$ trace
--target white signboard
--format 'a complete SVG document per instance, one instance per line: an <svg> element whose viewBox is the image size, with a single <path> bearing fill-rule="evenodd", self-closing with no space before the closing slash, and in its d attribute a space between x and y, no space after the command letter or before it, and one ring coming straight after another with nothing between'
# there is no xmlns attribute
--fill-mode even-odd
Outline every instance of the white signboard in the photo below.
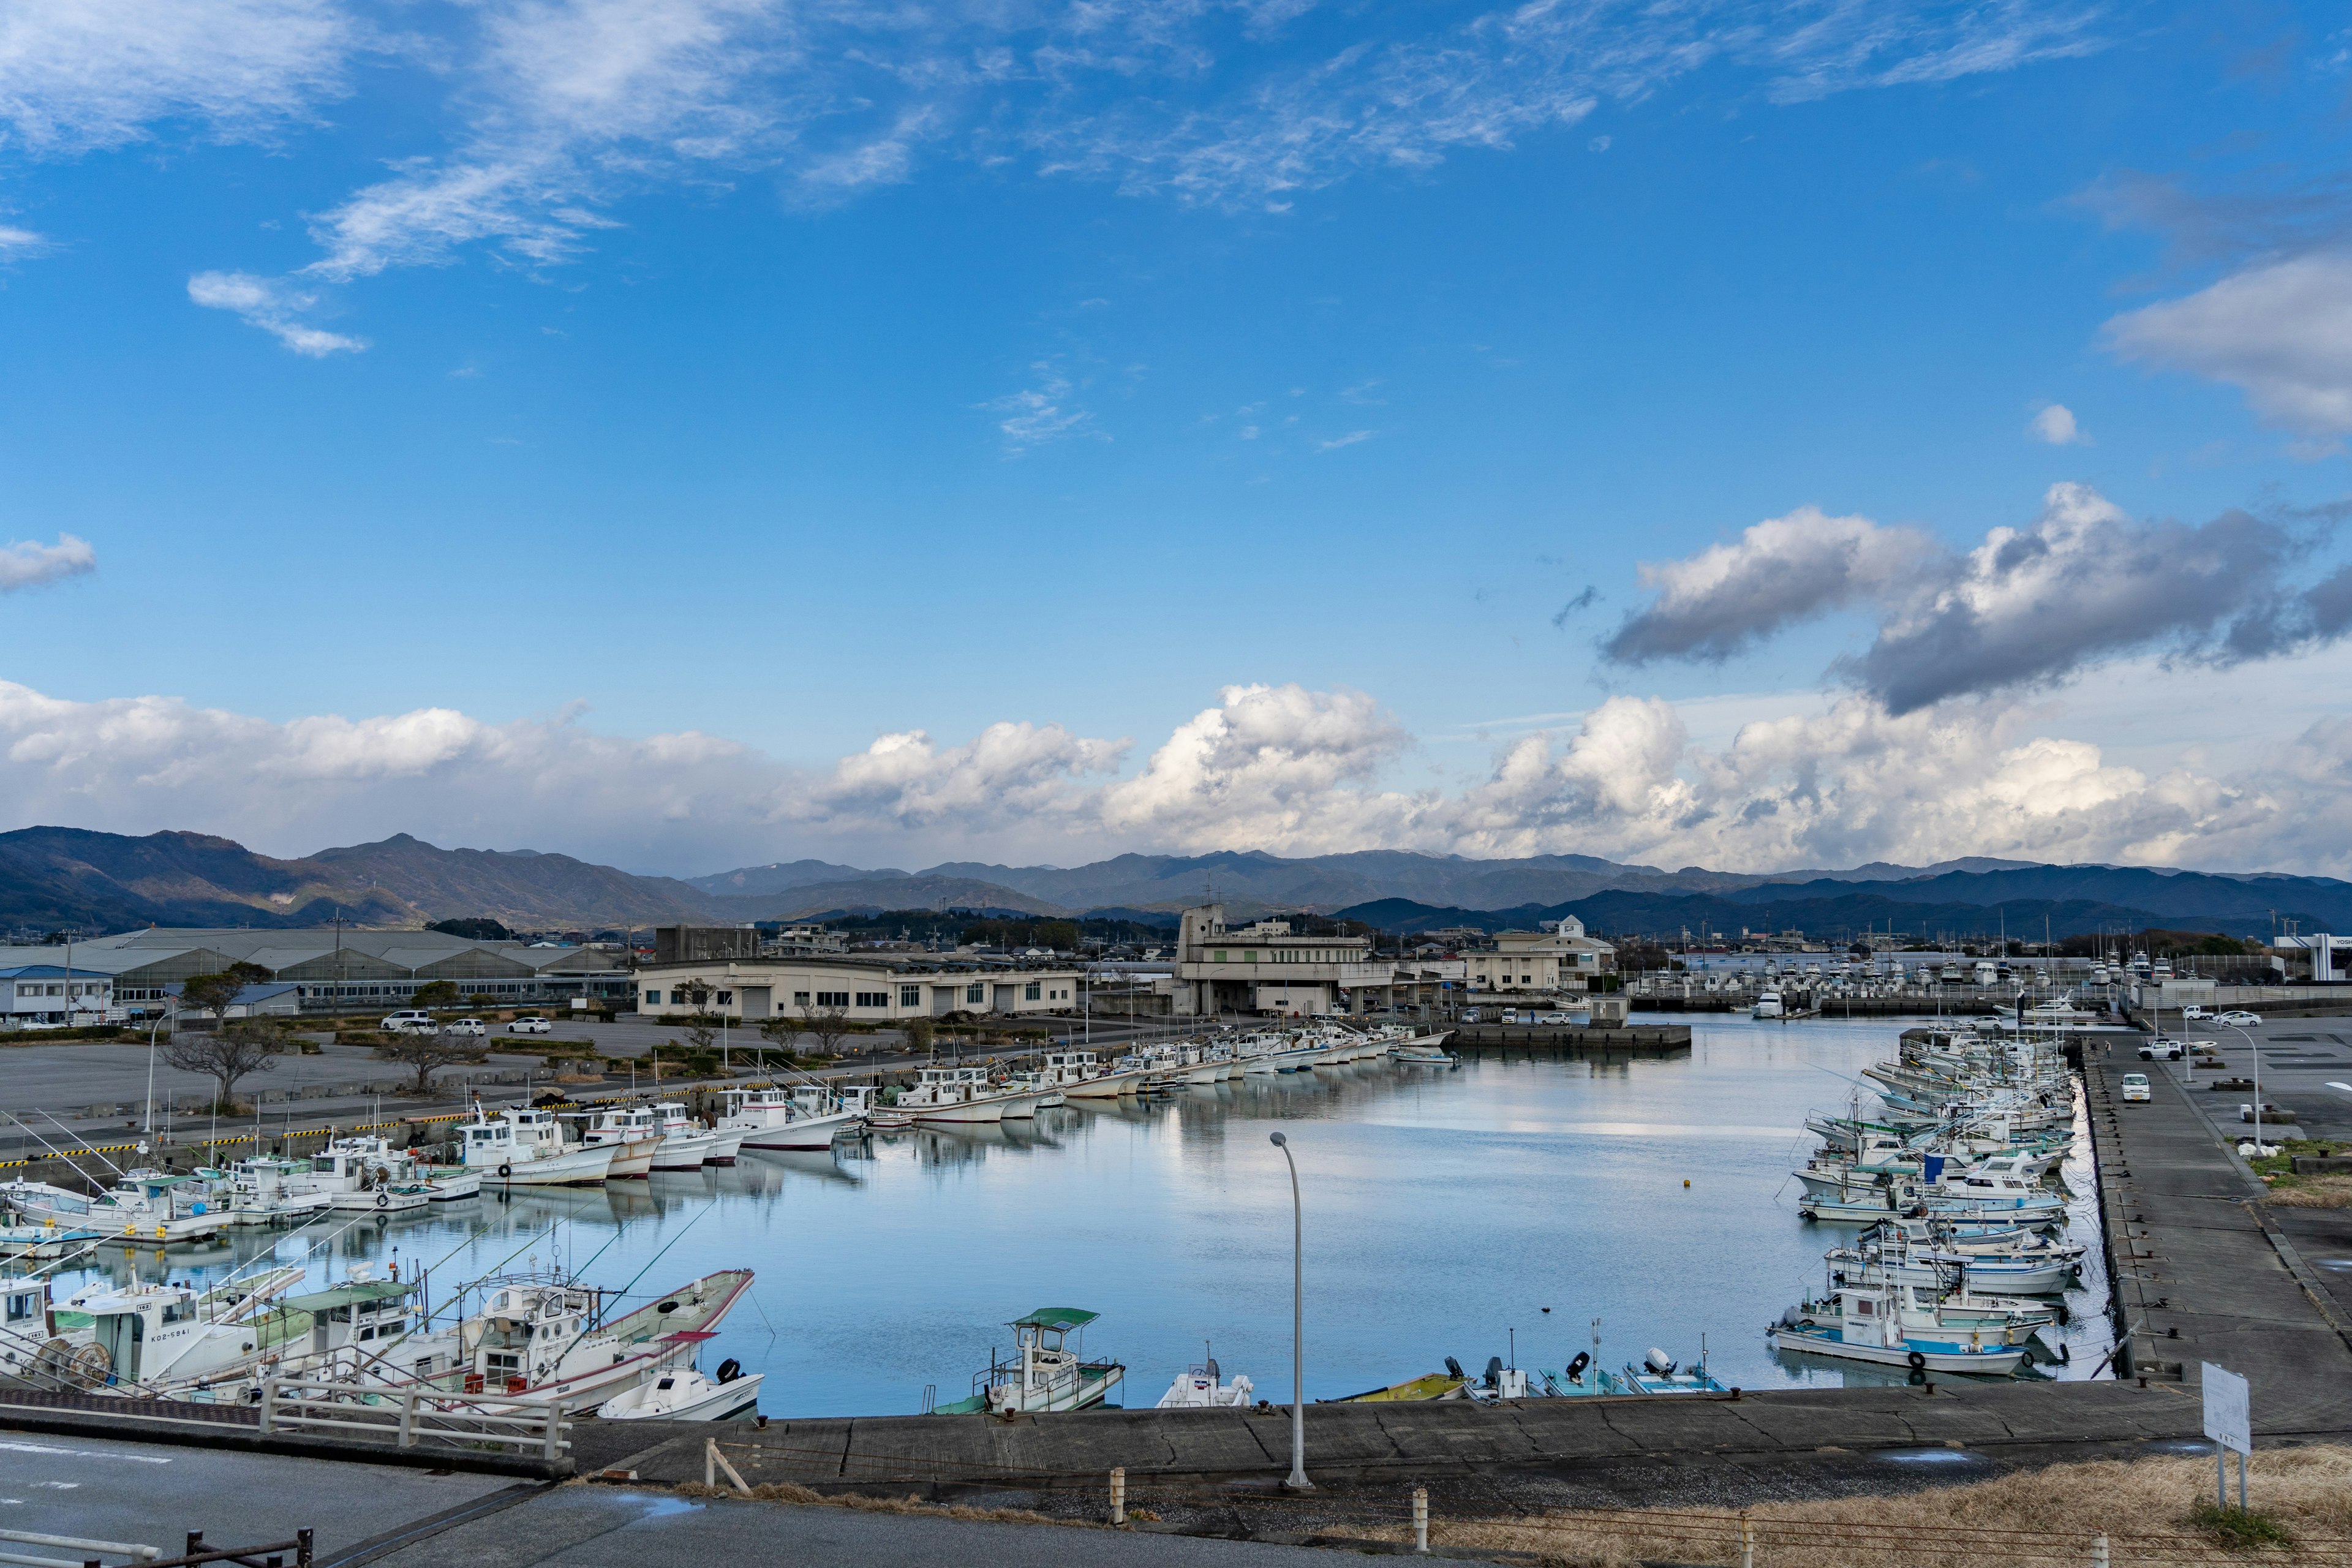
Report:
<svg viewBox="0 0 2352 1568"><path fill-rule="evenodd" d="M2203 1363L2201 1370L2204 1434L2221 1448L2250 1455L2252 1450L2248 1379L2210 1363Z"/></svg>

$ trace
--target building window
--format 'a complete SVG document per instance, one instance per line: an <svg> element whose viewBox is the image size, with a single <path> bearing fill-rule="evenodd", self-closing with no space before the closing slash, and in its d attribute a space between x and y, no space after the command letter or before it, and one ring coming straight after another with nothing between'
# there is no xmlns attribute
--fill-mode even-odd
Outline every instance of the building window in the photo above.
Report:
<svg viewBox="0 0 2352 1568"><path fill-rule="evenodd" d="M662 1001L662 992L657 989L650 989L645 992L645 1003L649 1005L659 1005Z"/></svg>
<svg viewBox="0 0 2352 1568"><path fill-rule="evenodd" d="M972 984L966 986L964 995L965 1001L969 1004L981 1004L986 1001L987 987L982 984Z"/></svg>
<svg viewBox="0 0 2352 1568"><path fill-rule="evenodd" d="M731 992L723 990L716 993L716 1004L722 1006L732 1005L733 995Z"/></svg>
<svg viewBox="0 0 2352 1568"><path fill-rule="evenodd" d="M1041 983L1030 982L1024 987L1024 1000L1034 1002L1043 999Z"/></svg>
<svg viewBox="0 0 2352 1568"><path fill-rule="evenodd" d="M898 989L898 1005L903 1007L919 1007L921 1004L919 985L901 985Z"/></svg>
<svg viewBox="0 0 2352 1568"><path fill-rule="evenodd" d="M845 1008L850 1005L850 994L844 992L821 992L815 993L815 1005L820 1007L840 1007Z"/></svg>
<svg viewBox="0 0 2352 1568"><path fill-rule="evenodd" d="M1212 962L1222 963L1228 962L1228 953L1226 950L1213 950L1211 956Z"/></svg>
<svg viewBox="0 0 2352 1568"><path fill-rule="evenodd" d="M856 1005L862 1008L887 1008L889 1005L888 994L885 992L856 993Z"/></svg>
<svg viewBox="0 0 2352 1568"><path fill-rule="evenodd" d="M1254 964L1257 962L1257 955L1255 950L1245 950L1243 953L1242 962L1245 963Z"/></svg>
<svg viewBox="0 0 2352 1568"><path fill-rule="evenodd" d="M811 993L804 991L793 992L793 1002L795 1006L805 1007L811 1005Z"/></svg>

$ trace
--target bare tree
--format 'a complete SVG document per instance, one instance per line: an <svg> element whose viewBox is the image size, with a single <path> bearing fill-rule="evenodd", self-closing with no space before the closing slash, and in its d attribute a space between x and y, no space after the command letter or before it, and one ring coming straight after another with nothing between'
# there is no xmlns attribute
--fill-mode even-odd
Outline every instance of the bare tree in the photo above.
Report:
<svg viewBox="0 0 2352 1568"><path fill-rule="evenodd" d="M281 1043L260 1030L224 1023L218 1030L206 1032L175 1032L160 1047L165 1062L178 1069L214 1077L220 1088L215 1105L225 1113L233 1106L235 1086L244 1078L274 1070Z"/></svg>
<svg viewBox="0 0 2352 1568"><path fill-rule="evenodd" d="M839 1042L847 1032L847 1010L836 1005L821 1007L807 1005L801 1009L805 1030L815 1041L814 1054L828 1057L835 1055Z"/></svg>
<svg viewBox="0 0 2352 1568"><path fill-rule="evenodd" d="M803 1020L787 1014L778 1013L761 1022L759 1027L760 1036L769 1043L776 1046L789 1057L795 1051L797 1040L804 1026Z"/></svg>
<svg viewBox="0 0 2352 1568"><path fill-rule="evenodd" d="M431 1093L433 1072L447 1066L478 1064L486 1059L487 1047L474 1044L469 1038L454 1036L442 1029L431 1035L407 1034L396 1035L377 1049L380 1057L401 1063L415 1071L414 1092L421 1096Z"/></svg>
<svg viewBox="0 0 2352 1568"><path fill-rule="evenodd" d="M719 1032L720 1018L716 1015L698 1011L686 1017L682 1026L692 1052L698 1054L709 1053L715 1049Z"/></svg>

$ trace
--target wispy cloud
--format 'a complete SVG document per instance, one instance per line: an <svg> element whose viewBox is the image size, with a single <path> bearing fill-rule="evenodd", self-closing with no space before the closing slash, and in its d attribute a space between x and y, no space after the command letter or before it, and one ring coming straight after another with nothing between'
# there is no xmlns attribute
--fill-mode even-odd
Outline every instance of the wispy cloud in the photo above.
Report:
<svg viewBox="0 0 2352 1568"><path fill-rule="evenodd" d="M56 542L47 545L29 541L14 542L0 549L0 593L16 592L96 571L96 555L89 542L71 533L60 533Z"/></svg>
<svg viewBox="0 0 2352 1568"><path fill-rule="evenodd" d="M2097 47L2085 8L2005 0L1955 10L1912 0L1861 7L1847 0L1703 0L1669 7L1626 0L1497 9L1434 24L1412 11L1333 14L1329 44L1304 54L1289 34L1307 0L1254 0L1235 37L1228 8L1127 0L1040 10L793 5L786 0L483 0L456 7L393 9L396 28L348 0L52 0L0 10L0 132L20 151L57 156L131 142L176 124L214 138L290 137L369 79L355 68L370 54L423 61L446 89L435 153L405 132L388 174L324 209L310 226L320 254L281 289L361 279L394 267L442 264L482 246L526 269L559 267L587 251L615 200L651 189L720 185L751 172L777 171L802 200L826 202L916 176L931 150L1218 206L1277 207L1365 169L1429 170L1459 149L1494 150L1708 70L1734 94L1780 100L1995 71ZM301 353L349 347L281 310L247 315ZM203 277L251 278L232 264Z"/></svg>
<svg viewBox="0 0 2352 1568"><path fill-rule="evenodd" d="M1317 441L1316 447L1317 452L1326 452L1359 444L1371 439L1376 432L1369 429L1359 429L1330 439Z"/></svg>
<svg viewBox="0 0 2352 1568"><path fill-rule="evenodd" d="M1008 454L1017 455L1035 447L1077 437L1109 440L1109 435L1097 427L1092 412L1072 405L1073 384L1051 361L1037 361L1030 367L1035 379L1032 385L979 406L1003 416L997 426L1003 437Z"/></svg>
<svg viewBox="0 0 2352 1568"><path fill-rule="evenodd" d="M324 330L304 321L302 313L317 306L317 296L284 281L245 273L205 272L191 278L187 286L189 297L198 306L229 310L273 335L293 352L310 357L322 357L338 353L364 351L365 341Z"/></svg>

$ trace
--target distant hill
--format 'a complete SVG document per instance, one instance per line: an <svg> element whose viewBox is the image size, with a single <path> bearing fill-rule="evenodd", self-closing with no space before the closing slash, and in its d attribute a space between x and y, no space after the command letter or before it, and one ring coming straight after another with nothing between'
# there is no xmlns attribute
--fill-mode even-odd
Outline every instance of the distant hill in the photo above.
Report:
<svg viewBox="0 0 2352 1568"><path fill-rule="evenodd" d="M2268 936L2274 913L2313 930L2352 931L2352 883L2332 879L2088 865L2062 867L1976 857L1918 868L1888 864L1765 875L1623 864L1580 855L1486 860L1384 850L1288 858L1257 851L1188 856L1123 855L1076 868L951 862L912 873L803 858L688 879L645 877L555 853L441 848L406 834L287 860L261 856L228 839L186 831L129 836L36 826L0 835L0 928L109 931L145 924L307 927L341 915L360 925L416 926L441 920L488 919L517 930L646 928L658 923L731 923L950 907L1057 917L1090 914L1160 922L1213 892L1236 923L1272 910L1345 914L1392 931L1460 925L1496 930L1574 913L1598 930L1660 934L1793 928L1824 935L1886 928L1926 932L2037 934L2046 915L2056 935L2113 926L2193 929Z"/></svg>

